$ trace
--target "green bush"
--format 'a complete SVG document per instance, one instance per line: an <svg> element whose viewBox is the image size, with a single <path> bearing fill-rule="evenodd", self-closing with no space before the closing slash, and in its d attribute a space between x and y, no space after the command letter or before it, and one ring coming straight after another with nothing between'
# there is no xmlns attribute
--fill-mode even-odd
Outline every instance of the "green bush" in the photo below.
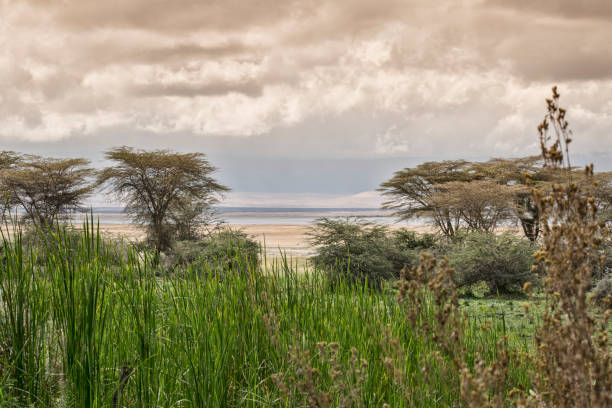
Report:
<svg viewBox="0 0 612 408"><path fill-rule="evenodd" d="M255 268L259 263L260 246L245 233L238 230L225 229L207 235L203 239L196 241L177 241L169 252L165 254L163 262L166 269L174 269L191 265L195 268L214 273L219 273L225 271L239 271L244 272L248 268Z"/></svg>
<svg viewBox="0 0 612 408"><path fill-rule="evenodd" d="M612 275L611 275L604 278L598 282L594 289L592 293L593 298L596 304L600 306L608 309L612 309Z"/></svg>
<svg viewBox="0 0 612 408"><path fill-rule="evenodd" d="M458 287L465 287L483 282L487 285L490 294L518 292L526 281L534 282L536 277L532 270L535 247L530 241L510 233L506 233L498 235L490 233L472 232L464 235L455 242L449 245L446 255L456 271L455 279Z"/></svg>
<svg viewBox="0 0 612 408"><path fill-rule="evenodd" d="M418 234L405 228L400 228L391 232L391 237L395 243L397 248L401 250L408 250L412 249L421 250L427 250L435 247L438 243L437 235L431 234Z"/></svg>
<svg viewBox="0 0 612 408"><path fill-rule="evenodd" d="M596 251L594 261L595 267L593 272L593 276L596 281L601 281L604 277L608 276L608 277L612 276L612 237L608 236L601 246L599 251ZM604 256L603 262L601 262L601 257Z"/></svg>
<svg viewBox="0 0 612 408"><path fill-rule="evenodd" d="M397 278L401 269L405 266L412 267L417 263L420 251L430 247L435 243L434 237L429 235L421 236L411 231L403 229L391 231L385 226L378 225L354 218L335 220L327 218L322 218L317 220L310 234L312 244L316 246L316 254L312 259L315 265L325 270L332 280L345 279L352 283L363 283L367 281L370 286L379 287L384 280Z"/></svg>

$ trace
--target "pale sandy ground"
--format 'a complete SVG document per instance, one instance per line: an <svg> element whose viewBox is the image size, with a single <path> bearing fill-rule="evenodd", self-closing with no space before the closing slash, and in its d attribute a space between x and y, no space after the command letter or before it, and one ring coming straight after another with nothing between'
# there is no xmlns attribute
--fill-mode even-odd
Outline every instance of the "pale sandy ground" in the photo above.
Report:
<svg viewBox="0 0 612 408"><path fill-rule="evenodd" d="M233 229L238 229L243 231L256 240L264 247L269 255L278 255L280 250L290 256L309 256L312 252L312 247L309 243L307 233L310 227L298 225L228 225ZM103 234L116 238L119 237L131 241L138 241L144 238L144 232L139 226L128 224L100 224L100 228Z"/></svg>
<svg viewBox="0 0 612 408"><path fill-rule="evenodd" d="M262 245L265 249L267 264L271 265L280 260L280 254L285 255L287 260L301 270L310 267L308 259L316 251L310 243L308 233L312 227L303 225L278 225L274 224L264 225L249 225L231 224L225 226L243 231ZM99 224L102 234L110 238L120 238L129 241L142 241L145 237L145 231L140 227L133 224L119 224L103 223ZM390 225L390 229L406 228L419 233L434 233L436 229L431 226L422 226ZM497 232L511 231L520 235L522 232L519 227L500 227Z"/></svg>
<svg viewBox="0 0 612 408"><path fill-rule="evenodd" d="M299 257L308 256L313 253L313 248L308 239L309 226L297 225L236 225L229 225L234 229L239 229L251 236L266 248L268 255L278 255L280 250L281 251L292 257ZM100 224L100 228L104 234L114 237L121 237L128 240L141 240L145 237L142 229L135 225L127 224ZM435 232L433 228L429 226L407 226L408 229L421 233L428 233ZM389 228L399 228L402 226L392 226Z"/></svg>
<svg viewBox="0 0 612 408"><path fill-rule="evenodd" d="M281 258L281 253L294 270L303 271L310 269L308 258L314 253L314 249L309 242L308 236L309 226L299 225L248 225L230 224L229 228L241 230L260 243L265 250L265 263L270 270L275 269L274 265L284 262ZM143 239L145 235L143 230L136 225L128 224L100 224L101 233L110 237L125 239L129 241L138 241ZM429 226L422 228L430 230Z"/></svg>
<svg viewBox="0 0 612 408"><path fill-rule="evenodd" d="M299 225L242 225L234 224L228 226L233 229L240 229L252 237L265 247L268 253L272 255L279 253L279 249L291 256L307 256L312 254L313 248L309 241L308 236L309 226ZM103 234L113 237L120 237L132 241L142 240L144 237L144 231L136 225L130 224L100 224L100 228ZM432 233L436 231L432 226L409 226L395 225L388 228L394 229L404 227L419 233ZM515 227L500 227L497 232L508 231L513 231L520 233L519 228Z"/></svg>

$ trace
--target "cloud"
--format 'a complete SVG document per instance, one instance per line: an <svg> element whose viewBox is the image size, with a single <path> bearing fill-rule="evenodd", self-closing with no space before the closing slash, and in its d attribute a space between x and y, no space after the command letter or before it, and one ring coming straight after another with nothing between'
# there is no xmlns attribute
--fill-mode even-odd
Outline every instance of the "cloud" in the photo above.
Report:
<svg viewBox="0 0 612 408"><path fill-rule="evenodd" d="M235 83L219 81L209 82L211 83L200 84L189 82L178 82L166 84L159 84L155 83L149 84L141 84L132 86L127 92L132 95L142 97L171 96L185 97L225 95L229 93L237 93L252 97L256 97L262 95L262 85L255 82L247 82Z"/></svg>
<svg viewBox="0 0 612 408"><path fill-rule="evenodd" d="M590 0L579 4L571 1L427 0L322 0L284 1L194 0L70 1L56 2L3 0L0 30L0 137L28 141L61 141L76 137L95 138L115 129L127 135L143 132L154 135L185 134L192 138L245 137L263 138L271 133L302 134L306 126L312 134L301 137L317 138L321 152L313 150L308 154L387 156L450 153L512 155L535 148L533 130L544 110L542 102L552 84L559 83L577 135L577 150L612 149L612 141L606 130L612 122L612 56L607 49L612 30L605 17L612 14L610 2ZM362 127L365 122L371 123L366 134Z"/></svg>
<svg viewBox="0 0 612 408"><path fill-rule="evenodd" d="M543 15L548 15L559 16L568 19L602 19L606 20L612 17L612 3L605 0L583 0L579 1L571 0L541 0L537 1L525 0L487 0L488 4L512 10L518 12L527 10L539 13Z"/></svg>

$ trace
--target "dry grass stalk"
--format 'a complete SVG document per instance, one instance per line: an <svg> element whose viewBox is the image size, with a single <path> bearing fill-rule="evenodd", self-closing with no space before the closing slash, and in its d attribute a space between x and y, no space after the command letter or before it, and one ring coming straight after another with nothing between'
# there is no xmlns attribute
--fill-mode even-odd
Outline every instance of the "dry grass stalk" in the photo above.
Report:
<svg viewBox="0 0 612 408"><path fill-rule="evenodd" d="M287 401L294 402L298 401L304 406L319 408L337 407L341 408L356 407L363 407L363 402L361 392L362 387L367 379L367 360L359 358L359 353L355 348L351 348L351 356L347 367L342 364L339 357L340 345L335 343L317 342L317 349L318 353L315 359L323 366L327 368L326 372L332 384L328 391L324 391L322 385L324 374L312 364L312 357L309 350L304 350L294 345L289 347L288 353L289 359L293 366L291 371L275 374L272 378Z"/></svg>
<svg viewBox="0 0 612 408"><path fill-rule="evenodd" d="M583 186L593 182L593 166L588 166L585 170L586 183L576 184L571 181L571 170L567 146L572 142L564 110L558 106L559 94L555 86L552 99L547 100L548 112L542 124L538 127L545 164L558 171L567 171L568 183L554 186L552 192L545 196L535 189L534 196L542 214L543 228L543 247L534 257L544 267L546 275L543 281L546 300L546 307L542 315L542 325L536 332L536 368L534 388L521 402L528 406L581 407L612 407L612 361L607 335L608 324L611 313L604 313L599 320L594 317L588 294L596 267L593 253L599 251L601 243L609 232L597 218L597 206L594 199Z"/></svg>
<svg viewBox="0 0 612 408"><path fill-rule="evenodd" d="M419 266L410 271L406 267L402 272L398 298L405 306L409 325L426 343L434 345L436 349L432 354L421 359L422 373L422 381L428 382L432 373L436 373L446 384L453 384L462 403L468 406L489 407L503 406L508 386L508 372L511 354L505 337L498 344L498 353L495 360L489 364L479 352L472 370L467 364L468 349L465 344L464 334L467 329L467 317L459 310L458 294L453 279L454 271L445 258L439 263L429 255L423 255ZM420 406L433 396L427 395L413 394L407 385L407 379L402 375L406 371L393 366L392 362L401 361L401 354L396 346L395 359L387 358L386 365L390 375L405 394L406 402L411 406ZM424 318L423 311L430 309L433 318ZM485 325L482 330L488 330Z"/></svg>
<svg viewBox="0 0 612 408"><path fill-rule="evenodd" d="M550 171L567 171L567 183L556 185L547 193L533 189L533 201L537 204L542 226L542 249L534 255L544 272L543 289L546 301L541 316L541 325L535 332L535 352L528 356L513 351L506 336L497 342L497 354L489 363L481 351L476 354L473 366L467 363L470 358L465 336L468 328L468 318L460 311L457 291L453 281L453 270L446 259L439 262L429 255L422 256L420 264L411 270L404 268L400 274L398 301L404 305L409 328L425 343L432 346L434 350L421 358L421 372L407 377L405 352L389 331L381 345L387 356L383 361L390 379L403 395L408 406L423 406L436 397L435 387L427 386L420 392L419 386L443 382L456 390L456 406L483 407L578 407L604 408L612 406L612 361L607 334L612 309L595 318L588 294L597 261L593 256L610 233L597 216L597 206L588 186L593 181L593 166L586 167L586 183L572 183L568 144L572 142L564 110L558 106L559 94L555 86L552 99L547 100L548 112L545 119L539 127L542 156ZM321 372L312 366L310 351L291 346L288 354L295 369L288 374L274 376L279 388L290 401L301 401L310 407L361 406L360 389L365 380L367 362L358 360L357 351L353 349L349 367L338 364L338 343L318 343L318 357L328 369L333 385L327 393L320 390ZM510 369L517 364L529 368L532 381L531 389L512 389ZM273 334L277 326L272 314L265 319L268 330ZM523 289L530 287L529 281Z"/></svg>
<svg viewBox="0 0 612 408"><path fill-rule="evenodd" d="M438 348L452 369L460 373L460 383L456 386L460 391L461 403L473 407L504 407L511 400L518 407L612 407L612 361L607 331L612 312L608 309L598 321L594 316L588 296L597 262L603 262L604 258L597 260L593 256L610 232L597 217L597 204L588 192L593 190L593 165L585 169L586 182L576 184L571 181L572 170L568 154L571 135L565 115L566 111L558 106L559 94L555 86L552 99L547 100L548 113L538 128L545 165L555 171L567 171L567 184L556 185L546 194L534 188L533 198L538 207L542 224L542 248L534 257L542 265L545 276L543 280L546 305L541 317L541 327L535 331L536 350L534 356L525 358L533 363L533 388L529 390L514 389L508 392L509 361L523 357L510 351L506 337L499 341L496 359L490 363L478 355L472 370L466 364L467 351L462 338L466 325L466 318L459 312L457 294L452 279L453 271L445 259L438 268L435 260L428 256L423 257L419 266L411 271L403 269L399 300L407 305L406 310L408 320L415 331ZM402 372L406 371L391 364L402 359L386 359L389 376L409 394ZM433 319L422 319L423 311L433 307ZM431 368L431 362L424 361L424 380ZM414 395L406 395L407 401L414 406ZM452 381L456 376L451 375L447 380Z"/></svg>

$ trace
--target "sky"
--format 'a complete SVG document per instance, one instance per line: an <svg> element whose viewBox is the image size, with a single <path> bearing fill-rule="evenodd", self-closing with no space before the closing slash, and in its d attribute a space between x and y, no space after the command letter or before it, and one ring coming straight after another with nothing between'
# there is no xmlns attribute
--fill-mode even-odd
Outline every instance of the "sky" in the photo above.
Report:
<svg viewBox="0 0 612 408"><path fill-rule="evenodd" d="M462 159L484 160L493 157L518 157L539 153L536 127L545 113L545 101L553 85L558 84L574 136L573 153L579 163L595 162L596 169L612 170L612 2L605 0L205 0L62 0L0 0L0 145L5 149L62 157L87 157L96 168L106 165L102 152L114 146L125 145L148 149L167 148L184 152L203 151L218 169L217 179L232 188L225 205L307 202L311 205L376 206L379 202L373 190L397 170L429 160Z"/></svg>

